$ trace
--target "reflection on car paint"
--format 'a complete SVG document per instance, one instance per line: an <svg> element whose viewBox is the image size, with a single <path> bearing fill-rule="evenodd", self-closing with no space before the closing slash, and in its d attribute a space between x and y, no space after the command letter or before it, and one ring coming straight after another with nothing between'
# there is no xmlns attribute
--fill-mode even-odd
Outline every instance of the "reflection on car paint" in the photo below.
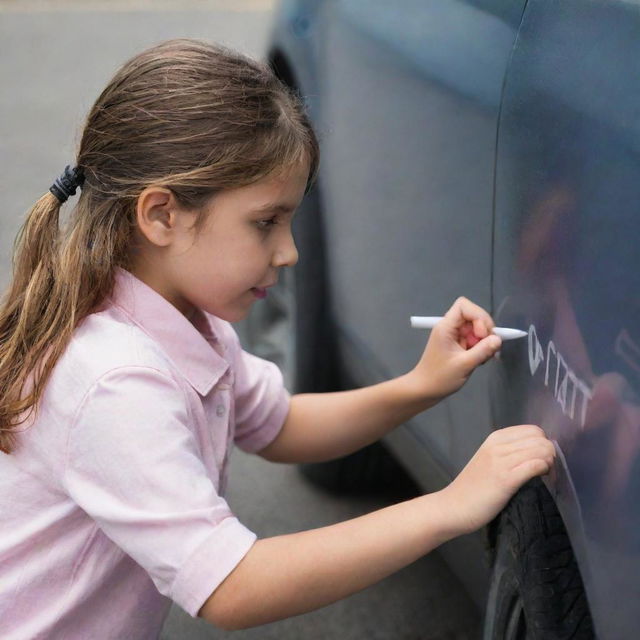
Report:
<svg viewBox="0 0 640 640"><path fill-rule="evenodd" d="M635 371L640 373L640 346L631 337L627 329L622 329L615 340L614 347L615 353L622 358L625 363Z"/></svg>
<svg viewBox="0 0 640 640"><path fill-rule="evenodd" d="M592 392L588 385L576 375L559 352L552 340L548 341L546 352L546 362L544 382L545 386L549 386L550 376L553 380L553 375L551 365L552 357L555 357L555 383L553 389L554 397L561 408L563 413L574 420L577 399L582 398L578 403L580 412L580 426L584 427L586 419L588 404L592 396ZM531 323L528 334L528 343L529 365L532 377L534 376L540 365L545 359L543 348L538 338L535 326ZM570 400L567 399L570 393Z"/></svg>

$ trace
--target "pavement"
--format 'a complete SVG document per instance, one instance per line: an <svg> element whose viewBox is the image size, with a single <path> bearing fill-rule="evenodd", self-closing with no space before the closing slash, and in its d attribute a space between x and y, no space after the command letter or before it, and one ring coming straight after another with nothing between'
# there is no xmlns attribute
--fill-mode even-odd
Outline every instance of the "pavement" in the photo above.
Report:
<svg viewBox="0 0 640 640"><path fill-rule="evenodd" d="M138 51L161 40L176 37L193 37L217 41L259 58L264 53L275 0L126 0L0 0L0 159L2 170L0 189L0 290L7 286L11 272L11 247L26 212L72 159L86 111L119 64ZM479 636L479 617L470 600L436 551L367 590L315 612L245 631L223 632L173 606L160 639L165 640L206 640L233 638L239 640L351 639L394 640L473 640ZM381 498L335 498L304 482L295 466L272 464L240 452L233 453L228 501L240 520L262 538L327 525L360 515L389 504Z"/></svg>

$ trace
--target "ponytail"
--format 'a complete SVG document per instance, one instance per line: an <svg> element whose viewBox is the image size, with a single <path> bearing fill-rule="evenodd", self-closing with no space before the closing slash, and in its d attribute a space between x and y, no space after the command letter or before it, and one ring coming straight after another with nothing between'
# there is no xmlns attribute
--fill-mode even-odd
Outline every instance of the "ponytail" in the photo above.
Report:
<svg viewBox="0 0 640 640"><path fill-rule="evenodd" d="M27 418L17 420L26 408L33 405L33 397L21 398L22 390L27 377L32 370L35 362L48 346L47 334L40 330L49 320L50 300L55 281L56 259L56 244L58 240L60 201L51 193L46 193L37 202L31 210L14 243L13 281L0 306L0 450L9 454L14 443L12 431Z"/></svg>

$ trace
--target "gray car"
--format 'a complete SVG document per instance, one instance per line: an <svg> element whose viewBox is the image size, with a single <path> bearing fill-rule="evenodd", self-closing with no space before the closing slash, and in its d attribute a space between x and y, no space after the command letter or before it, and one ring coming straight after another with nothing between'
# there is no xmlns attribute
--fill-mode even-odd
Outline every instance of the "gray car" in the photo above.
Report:
<svg viewBox="0 0 640 640"><path fill-rule="evenodd" d="M486 639L635 638L640 632L640 403L640 2L634 0L332 0L287 0L280 5L268 58L281 79L304 96L321 142L322 158L318 185L304 200L294 228L301 258L271 297L260 303L248 323L254 350L282 365L292 391L320 391L373 384L410 371L424 348L426 333L409 328L410 315L442 315L459 294L487 308L498 325L525 329L527 338L504 343L498 358L477 370L464 389L390 434L382 444L426 492L442 488L456 476L492 429L519 423L539 424L557 446L557 461L552 474L524 486L494 523L483 531L448 543L441 550L485 614ZM335 487L384 476L362 471L384 461L378 449L372 448L307 473Z"/></svg>

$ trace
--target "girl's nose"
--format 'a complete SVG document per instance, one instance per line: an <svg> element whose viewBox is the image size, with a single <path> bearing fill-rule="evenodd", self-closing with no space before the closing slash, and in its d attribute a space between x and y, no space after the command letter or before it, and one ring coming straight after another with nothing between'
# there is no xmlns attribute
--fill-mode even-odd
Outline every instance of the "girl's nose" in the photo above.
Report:
<svg viewBox="0 0 640 640"><path fill-rule="evenodd" d="M294 266L298 261L298 252L292 235L289 233L287 238L280 243L274 255L273 264L275 267Z"/></svg>

